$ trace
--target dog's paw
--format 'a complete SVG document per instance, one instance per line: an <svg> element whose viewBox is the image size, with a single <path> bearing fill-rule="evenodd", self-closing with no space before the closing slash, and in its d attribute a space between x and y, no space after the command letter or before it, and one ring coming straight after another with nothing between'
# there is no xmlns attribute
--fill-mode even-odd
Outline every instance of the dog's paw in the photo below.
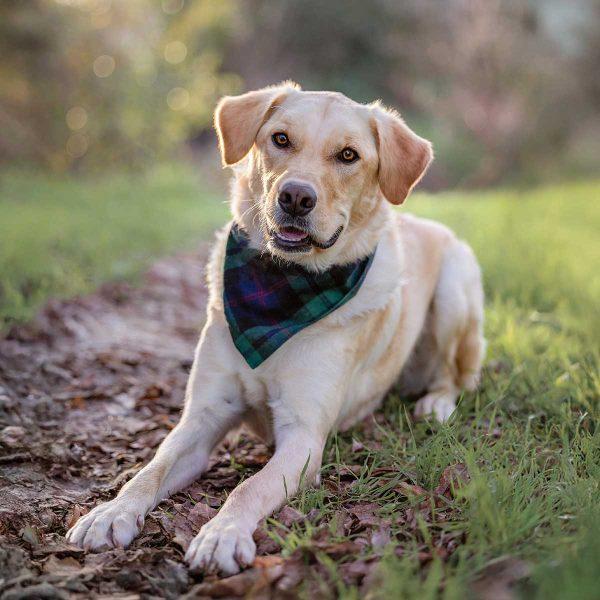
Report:
<svg viewBox="0 0 600 600"><path fill-rule="evenodd" d="M432 415L440 422L447 421L453 413L456 408L454 396L444 392L432 392L419 399L416 403L414 411L414 415L417 419Z"/></svg>
<svg viewBox="0 0 600 600"><path fill-rule="evenodd" d="M125 501L115 499L98 506L87 514L82 516L72 528L66 534L67 541L86 550L97 551L117 547L126 547L141 530L144 522L144 516L138 511L126 506Z"/></svg>
<svg viewBox="0 0 600 600"><path fill-rule="evenodd" d="M220 519L218 516L203 526L200 532L192 541L184 557L192 570L200 572L219 572L225 575L233 575L253 562L256 552L256 546L252 537L252 533L245 524L227 519Z"/></svg>

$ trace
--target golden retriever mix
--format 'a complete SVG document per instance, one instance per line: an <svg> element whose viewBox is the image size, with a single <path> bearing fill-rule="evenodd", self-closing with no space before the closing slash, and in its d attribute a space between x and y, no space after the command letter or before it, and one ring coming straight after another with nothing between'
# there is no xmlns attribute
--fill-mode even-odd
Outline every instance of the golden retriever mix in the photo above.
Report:
<svg viewBox="0 0 600 600"><path fill-rule="evenodd" d="M301 91L293 82L220 100L214 118L224 165L233 166L232 219L218 238L209 267L210 295L206 321L195 355L180 422L162 443L154 459L123 487L117 497L84 515L67 534L68 541L90 550L128 545L141 529L145 515L163 499L193 482L206 469L211 451L229 430L243 424L276 446L268 465L234 489L217 515L201 529L188 548L185 559L193 569L233 574L255 559L253 533L261 519L273 513L303 482L317 483L324 445L331 430L348 428L378 407L390 387L398 382L403 393L424 394L416 403L415 415L449 419L460 391L477 386L485 344L482 333L483 296L479 266L470 248L442 225L395 211L423 175L432 159L431 144L411 131L397 113L377 103L363 106L338 93Z"/></svg>

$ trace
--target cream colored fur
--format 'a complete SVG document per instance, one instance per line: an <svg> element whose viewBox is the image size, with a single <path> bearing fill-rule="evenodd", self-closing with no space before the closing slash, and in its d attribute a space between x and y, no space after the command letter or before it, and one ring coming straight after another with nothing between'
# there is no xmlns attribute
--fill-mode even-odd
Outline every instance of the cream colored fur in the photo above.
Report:
<svg viewBox="0 0 600 600"><path fill-rule="evenodd" d="M406 393L425 393L414 408L417 416L432 414L440 420L450 418L461 390L476 387L483 356L483 297L479 267L471 250L443 225L395 212L389 203L401 203L423 174L431 158L430 144L409 130L397 114L375 104L364 107L336 93L302 92L292 83L221 101L215 119L224 163L235 163L232 203L233 219L248 232L254 245L282 261L294 261L316 271L355 260L377 249L373 264L358 294L340 309L294 336L255 370L250 369L233 344L223 312L222 273L228 224L218 236L209 266L210 295L206 323L197 346L181 421L160 446L154 459L123 487L117 497L84 515L67 534L69 541L88 549L128 545L142 527L145 515L166 497L190 484L206 469L210 453L228 431L243 423L276 446L272 459L260 472L243 482L230 495L217 516L201 529L185 555L192 568L233 574L254 560L255 546L252 535L258 523L298 490L302 470L306 467L305 482L317 482L325 441L332 429L349 427L378 407L389 388L397 382ZM277 192L283 183L292 179L310 183L318 193L318 203L310 215L310 233L316 240L328 240L340 226L344 231L332 248L293 255L276 247L268 232L277 226ZM358 151L360 159L351 165L341 164L335 156L346 146ZM270 138L276 131L285 131L294 145L287 149L276 148Z"/></svg>

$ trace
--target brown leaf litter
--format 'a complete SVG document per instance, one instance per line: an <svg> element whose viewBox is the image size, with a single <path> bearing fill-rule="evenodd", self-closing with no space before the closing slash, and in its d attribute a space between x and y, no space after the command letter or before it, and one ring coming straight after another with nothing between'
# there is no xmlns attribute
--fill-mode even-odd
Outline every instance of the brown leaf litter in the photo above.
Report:
<svg viewBox="0 0 600 600"><path fill-rule="evenodd" d="M215 514L230 491L245 477L260 469L268 461L271 450L244 435L225 444L213 458L209 471L189 488L160 504L146 519L143 530L129 548L89 554L64 542L64 532L100 501L108 499L151 458L157 446L177 422L194 348L203 321L206 296L203 267L207 254L205 247L200 252L158 262L148 273L141 287L113 283L86 297L50 302L31 325L15 328L0 340L0 597L4 598L174 598L223 597L292 598L309 580L329 581L330 574L325 559L339 561L339 573L346 585L368 587L385 548L396 541L396 552L402 555L402 534L419 540L418 519L430 520L432 498L450 498L469 478L463 464L446 468L437 488L431 492L411 482L402 482L394 489L399 499L417 500L392 518L382 515L376 503L351 501L345 495L361 472L362 464L341 467L334 477L324 477L323 490L337 505L326 517L314 510L306 514L287 505L275 515L276 525L261 524L255 535L258 555L252 567L233 577L194 579L181 560L194 534ZM276 536L311 525L311 542L284 554ZM365 439L351 443L354 454L379 447L379 428L364 424ZM438 535L439 556L449 556L461 539ZM431 551L423 542L419 554L424 564L431 559ZM376 474L382 478L398 476L391 466ZM394 533L400 525L403 534Z"/></svg>

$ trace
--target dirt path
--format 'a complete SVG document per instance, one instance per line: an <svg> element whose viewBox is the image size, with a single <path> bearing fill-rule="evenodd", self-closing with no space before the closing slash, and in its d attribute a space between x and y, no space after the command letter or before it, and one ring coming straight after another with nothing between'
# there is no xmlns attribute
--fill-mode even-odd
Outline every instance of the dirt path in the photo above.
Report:
<svg viewBox="0 0 600 600"><path fill-rule="evenodd" d="M143 285L135 288L122 284L107 285L89 297L51 302L31 325L15 329L0 342L0 598L173 598L224 597L281 598L296 597L300 585L313 597L335 597L338 588L329 568L337 560L343 584L366 589L378 585L376 567L390 538L390 521L377 516L378 505L362 500L351 490L362 464L330 468L321 485L334 503L326 516L314 508L305 515L287 505L275 516L285 530L304 528L309 536L292 553L285 554L263 524L255 534L258 556L252 568L227 579L193 577L184 566L182 556L193 536L216 512L231 489L266 463L269 449L241 434L223 446L212 460L210 470L187 490L164 502L147 517L142 533L128 549L89 554L65 543L64 534L77 518L102 500L112 498L121 485L149 460L159 443L178 420L193 350L202 324L207 291L204 285L204 266L207 255L206 246L194 254L161 261L148 272ZM412 508L399 508L394 518L413 545L419 539L419 560L426 563L432 559L431 545L418 535L418 521ZM389 486L390 476L402 479L395 490L401 496L430 494L390 467L382 466L371 472L380 484ZM440 529L435 535L438 556L449 557L456 547L460 534L445 534ZM381 414L365 421L362 434L375 447ZM445 472L431 497L448 502L451 474ZM422 501L421 519L430 519L430 500ZM351 444L359 457L367 449ZM451 519L450 510L437 518Z"/></svg>
<svg viewBox="0 0 600 600"><path fill-rule="evenodd" d="M143 286L136 288L121 284L104 286L98 293L84 298L50 303L30 327L14 329L0 344L0 596L4 598L47 598L108 596L176 598L191 590L193 595L212 593L209 586L224 585L211 579L198 586L182 564L183 549L200 526L216 511L226 493L240 480L241 472L233 467L227 448L220 452L206 478L165 503L148 517L143 532L130 549L87 555L64 542L63 534L78 516L103 499L107 499L150 458L158 444L177 421L193 351L203 319L206 294L203 274L206 248L195 254L162 261L149 270ZM254 469L267 460L266 448L241 438L235 446L235 464ZM267 579L282 575L276 561L254 571L269 572ZM255 575L244 575L246 584L233 583L241 593L254 584ZM261 553L277 550L264 534L259 546Z"/></svg>

